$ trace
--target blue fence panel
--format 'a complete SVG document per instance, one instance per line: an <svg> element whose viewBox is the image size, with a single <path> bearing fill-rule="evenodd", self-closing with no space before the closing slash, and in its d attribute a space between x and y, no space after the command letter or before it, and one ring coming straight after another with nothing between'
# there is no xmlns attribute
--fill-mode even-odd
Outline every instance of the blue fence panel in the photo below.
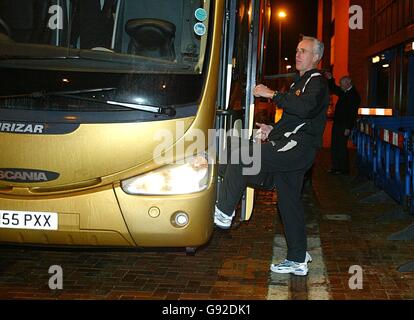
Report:
<svg viewBox="0 0 414 320"><path fill-rule="evenodd" d="M414 117L389 117L385 118L371 117L364 117L358 120L358 124L353 133L353 141L357 148L357 164L359 173L373 180L375 184L381 188L395 200L412 213L414 212L414 179L413 174L414 170L413 157L413 141L412 137L414 132Z"/></svg>
<svg viewBox="0 0 414 320"><path fill-rule="evenodd" d="M410 145L411 137L411 133L414 128L414 124L412 130L402 131L394 131L378 127L379 136L376 146L376 155L374 160L376 164L376 170L373 174L374 183L381 188L396 201L404 206L404 208L409 209L412 193L412 189L410 185L412 180L412 169L411 171L412 154ZM384 132L388 133L384 137Z"/></svg>

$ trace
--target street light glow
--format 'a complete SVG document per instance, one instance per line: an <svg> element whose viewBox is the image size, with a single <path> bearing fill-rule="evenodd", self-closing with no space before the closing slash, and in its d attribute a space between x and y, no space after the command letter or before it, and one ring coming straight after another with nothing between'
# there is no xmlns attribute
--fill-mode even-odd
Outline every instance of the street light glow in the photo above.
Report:
<svg viewBox="0 0 414 320"><path fill-rule="evenodd" d="M278 57L279 62L278 63L278 72L281 73L282 73L282 48L281 50L282 44L282 22L287 16L286 12L284 10L280 10L278 11L279 23L279 34Z"/></svg>
<svg viewBox="0 0 414 320"><path fill-rule="evenodd" d="M278 12L278 17L281 18L286 18L287 16L286 12L282 10Z"/></svg>

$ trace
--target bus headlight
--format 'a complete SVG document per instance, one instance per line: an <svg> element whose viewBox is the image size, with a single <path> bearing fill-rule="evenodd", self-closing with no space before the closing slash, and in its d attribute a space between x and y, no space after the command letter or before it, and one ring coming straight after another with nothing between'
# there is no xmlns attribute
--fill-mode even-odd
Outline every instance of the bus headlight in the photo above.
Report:
<svg viewBox="0 0 414 320"><path fill-rule="evenodd" d="M135 195L139 194L152 195L163 195L186 194L198 192L205 190L208 186L209 174L211 165L209 165L207 156L203 155L200 155L185 159L183 164L168 165L148 173L122 181L121 185L124 192Z"/></svg>

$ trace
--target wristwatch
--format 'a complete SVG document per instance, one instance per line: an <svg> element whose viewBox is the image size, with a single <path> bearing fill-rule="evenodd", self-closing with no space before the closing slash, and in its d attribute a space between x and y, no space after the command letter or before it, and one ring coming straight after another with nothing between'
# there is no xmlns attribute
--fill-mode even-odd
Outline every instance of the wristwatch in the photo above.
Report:
<svg viewBox="0 0 414 320"><path fill-rule="evenodd" d="M279 93L276 89L272 97L272 100L274 100Z"/></svg>

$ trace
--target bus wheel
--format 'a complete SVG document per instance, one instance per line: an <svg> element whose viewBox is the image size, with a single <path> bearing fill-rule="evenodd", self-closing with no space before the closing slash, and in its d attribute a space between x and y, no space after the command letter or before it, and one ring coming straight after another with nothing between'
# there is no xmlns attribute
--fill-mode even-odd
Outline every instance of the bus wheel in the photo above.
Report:
<svg viewBox="0 0 414 320"><path fill-rule="evenodd" d="M186 254L191 256L195 255L196 251L197 248L195 247L187 247L185 248Z"/></svg>

